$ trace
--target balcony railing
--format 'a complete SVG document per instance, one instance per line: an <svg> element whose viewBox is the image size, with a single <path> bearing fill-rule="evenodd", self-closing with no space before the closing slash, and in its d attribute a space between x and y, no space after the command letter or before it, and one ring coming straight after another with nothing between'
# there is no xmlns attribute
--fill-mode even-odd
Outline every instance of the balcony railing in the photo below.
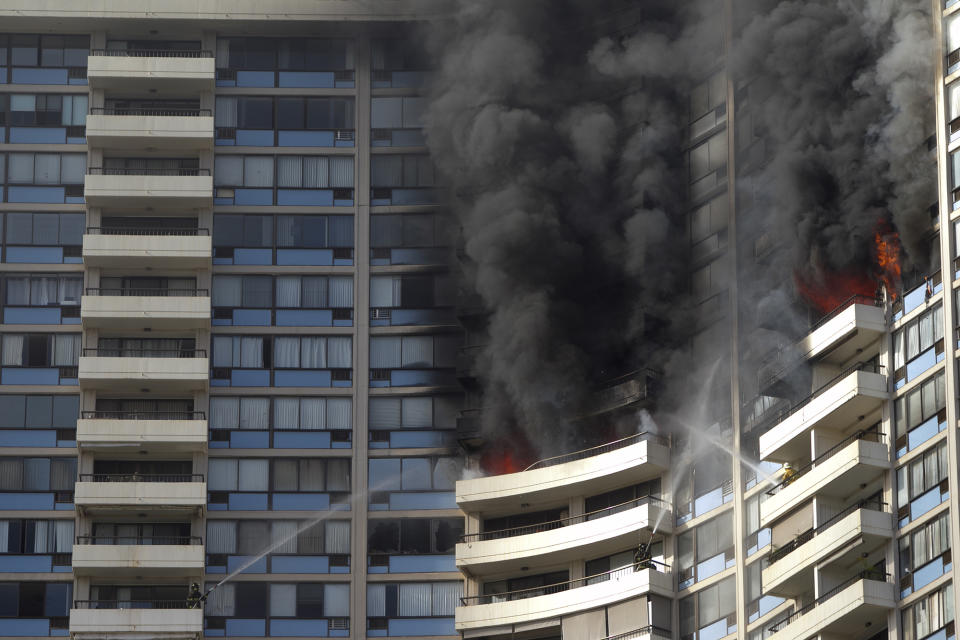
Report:
<svg viewBox="0 0 960 640"><path fill-rule="evenodd" d="M110 348L97 347L93 348L83 348L83 356L108 357L136 357L159 358L206 358L206 350L185 348L186 349L160 349L138 348Z"/></svg>
<svg viewBox="0 0 960 640"><path fill-rule="evenodd" d="M846 508L817 527L807 530L788 543L770 552L768 556L768 561L771 565L787 556L801 546L849 515L861 509L865 509L882 512L887 505L881 498L882 494L878 493Z"/></svg>
<svg viewBox="0 0 960 640"><path fill-rule="evenodd" d="M209 228L164 228L158 227L154 228L148 227L87 227L86 233L90 235L110 235L133 236L210 236Z"/></svg>
<svg viewBox="0 0 960 640"><path fill-rule="evenodd" d="M785 628L789 625L850 586L862 580L870 580L882 582L886 581L888 574L879 570L874 569L861 572L855 575L827 592L806 606L798 610L785 619L767 629L771 633L775 633Z"/></svg>
<svg viewBox="0 0 960 640"><path fill-rule="evenodd" d="M136 176L207 176L211 175L210 170L205 168L173 168L169 169L153 168L126 168L90 167L86 170L88 175Z"/></svg>
<svg viewBox="0 0 960 640"><path fill-rule="evenodd" d="M153 57L176 58L214 58L213 52L209 50L158 49L93 49L90 53L91 56L122 57Z"/></svg>
<svg viewBox="0 0 960 640"><path fill-rule="evenodd" d="M180 600L74 600L74 609L189 609L193 608L193 604L189 602L187 598Z"/></svg>
<svg viewBox="0 0 960 640"><path fill-rule="evenodd" d="M210 295L208 289L188 288L87 288L84 295L94 296L131 297L137 296L150 297L206 297Z"/></svg>
<svg viewBox="0 0 960 640"><path fill-rule="evenodd" d="M465 606L506 602L553 594L594 584L605 582L620 576L648 569L662 573L670 570L669 565L656 561L647 559L639 563L627 565L602 573L554 584L500 593L461 597L461 604Z"/></svg>
<svg viewBox="0 0 960 640"><path fill-rule="evenodd" d="M672 631L651 625L638 629L615 635L607 636L601 640L640 640L648 638L655 640L672 640Z"/></svg>
<svg viewBox="0 0 960 640"><path fill-rule="evenodd" d="M79 474L79 480L82 482L103 482L107 483L130 482L173 483L190 483L203 482L204 478L203 474L150 474L128 473L124 474L110 473L108 474L96 473L90 474Z"/></svg>
<svg viewBox="0 0 960 640"><path fill-rule="evenodd" d="M80 416L84 419L132 420L206 420L205 412L198 411L96 411L82 411Z"/></svg>
<svg viewBox="0 0 960 640"><path fill-rule="evenodd" d="M767 491L767 495L773 496L809 472L818 465L820 465L850 444L852 442L858 440L864 440L872 442L882 442L885 433L879 431L879 423L868 429L858 431L845 438L838 443L810 462L794 471L795 472Z"/></svg>
<svg viewBox="0 0 960 640"><path fill-rule="evenodd" d="M608 443L570 453L544 459L536 462L527 467L524 471L545 468L569 462L583 459L621 449L643 441L651 441L666 447L670 447L670 441L668 437L648 432L643 432Z"/></svg>
<svg viewBox="0 0 960 640"><path fill-rule="evenodd" d="M94 107L89 109L89 115L132 116L182 116L189 117L212 116L212 111L209 109L193 108L150 108L130 107L126 108L122 107Z"/></svg>
<svg viewBox="0 0 960 640"><path fill-rule="evenodd" d="M829 389L837 382L856 371L865 371L878 374L884 374L885 367L872 361L856 363L846 368L840 373L825 383L809 395L795 402L785 399L776 403L755 419L751 430L770 426L774 423L781 422L800 410Z"/></svg>
<svg viewBox="0 0 960 640"><path fill-rule="evenodd" d="M469 542L493 540L542 532L561 528L572 524L576 524L622 512L644 504L655 504L666 511L670 511L670 504L654 496L645 496L619 504L579 515L528 525L473 534L465 534L461 536L461 542Z"/></svg>
<svg viewBox="0 0 960 640"><path fill-rule="evenodd" d="M76 543L82 545L131 545L142 546L177 545L203 545L201 536L150 536L144 537L115 535L117 536L94 536L76 536Z"/></svg>

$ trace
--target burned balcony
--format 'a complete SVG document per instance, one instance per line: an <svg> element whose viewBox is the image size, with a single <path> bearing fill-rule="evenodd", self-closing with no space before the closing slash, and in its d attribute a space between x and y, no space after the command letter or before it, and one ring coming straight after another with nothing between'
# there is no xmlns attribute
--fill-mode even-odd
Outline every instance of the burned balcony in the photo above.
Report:
<svg viewBox="0 0 960 640"><path fill-rule="evenodd" d="M456 375L461 384L469 388L478 386L476 361L478 357L486 348L487 344L479 344L475 345L470 345L459 348L456 355Z"/></svg>
<svg viewBox="0 0 960 640"><path fill-rule="evenodd" d="M652 399L656 388L656 384L659 374L651 369L641 369L609 381L599 390L593 393L588 403L588 408L585 417L591 417L627 408L639 407Z"/></svg>
<svg viewBox="0 0 960 640"><path fill-rule="evenodd" d="M485 439L481 432L482 414L483 409L479 408L473 408L460 411L456 419L456 426L457 440L461 447L469 451L473 451L483 446Z"/></svg>

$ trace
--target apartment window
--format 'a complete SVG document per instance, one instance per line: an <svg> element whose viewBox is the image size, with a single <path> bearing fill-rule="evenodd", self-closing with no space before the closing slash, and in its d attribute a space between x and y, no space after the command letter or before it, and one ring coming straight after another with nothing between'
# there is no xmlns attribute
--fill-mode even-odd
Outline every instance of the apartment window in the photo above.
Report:
<svg viewBox="0 0 960 640"><path fill-rule="evenodd" d="M352 88L354 84L354 53L352 41L345 39L291 38L278 39L264 38L219 38L216 45L217 86L261 87L273 87Z"/></svg>
<svg viewBox="0 0 960 640"><path fill-rule="evenodd" d="M678 536L679 589L682 589L717 574L734 565L735 561L733 538L733 529L732 512L728 512Z"/></svg>
<svg viewBox="0 0 960 640"><path fill-rule="evenodd" d="M897 457L903 456L942 431L946 429L946 414L945 373L940 371L895 401L895 417Z"/></svg>
<svg viewBox="0 0 960 640"><path fill-rule="evenodd" d="M190 358L199 357L195 344L195 338L99 338L96 355L100 357L166 358Z"/></svg>
<svg viewBox="0 0 960 640"><path fill-rule="evenodd" d="M745 502L745 514L747 542L747 556L749 556L770 544L771 540L771 532L770 528L761 529L760 524L760 506L768 497L767 493L762 491L749 498Z"/></svg>
<svg viewBox="0 0 960 640"><path fill-rule="evenodd" d="M423 554L452 554L456 544L463 532L464 524L462 519L442 519L407 518L403 519L371 520L369 524L368 537L368 554L377 554L418 555Z"/></svg>
<svg viewBox="0 0 960 640"><path fill-rule="evenodd" d="M705 142L691 149L689 153L689 179L692 198L697 199L704 197L725 181L728 149L726 131L722 131Z"/></svg>
<svg viewBox="0 0 960 640"><path fill-rule="evenodd" d="M456 414L461 403L460 396L418 396L416 397L372 397L369 401L369 425L371 429L455 429Z"/></svg>
<svg viewBox="0 0 960 640"><path fill-rule="evenodd" d="M450 508L455 481L459 476L459 464L454 458L434 457L405 457L403 458L375 458L368 461L369 473L368 480L371 492L370 501L372 510L415 508L415 504L427 509Z"/></svg>
<svg viewBox="0 0 960 640"><path fill-rule="evenodd" d="M899 388L933 366L944 358L944 334L942 304L937 305L909 322L894 333L895 387Z"/></svg>
<svg viewBox="0 0 960 640"><path fill-rule="evenodd" d="M5 442L5 446L45 446L52 447L60 445L74 446L76 423L79 412L79 396L71 395L37 395L5 394L0 396L0 430L30 430L35 432L27 434L10 433L6 439L0 431L0 441Z"/></svg>
<svg viewBox="0 0 960 640"><path fill-rule="evenodd" d="M643 499L650 497L659 498L661 490L660 479L651 481L591 496L585 498L585 513L592 514L587 516L588 520L594 519L632 508L640 504ZM668 508L665 503L660 508Z"/></svg>
<svg viewBox="0 0 960 640"><path fill-rule="evenodd" d="M6 492L15 491L73 491L76 474L76 458L0 458L0 491Z"/></svg>
<svg viewBox="0 0 960 640"><path fill-rule="evenodd" d="M216 100L216 114L215 123L217 127L222 127L248 129L274 129L274 97L248 97L218 96Z"/></svg>
<svg viewBox="0 0 960 640"><path fill-rule="evenodd" d="M83 184L86 171L86 154L56 153L9 153L7 163L8 184L65 185Z"/></svg>
<svg viewBox="0 0 960 640"><path fill-rule="evenodd" d="M375 584L367 584L367 628L371 630L386 629L389 621L390 630L395 634L410 635L455 635L453 620L454 612L463 594L463 584L460 580L451 582Z"/></svg>
<svg viewBox="0 0 960 640"><path fill-rule="evenodd" d="M78 363L81 338L80 334L3 334L0 343L2 347L2 367L75 367Z"/></svg>
<svg viewBox="0 0 960 640"><path fill-rule="evenodd" d="M694 298L698 303L703 303L722 294L729 288L729 257L725 255L694 271L691 277L691 291Z"/></svg>
<svg viewBox="0 0 960 640"><path fill-rule="evenodd" d="M208 485L211 491L233 491L256 492L280 491L289 492L348 492L350 488L350 461L346 459L246 459L212 458L209 462L209 474Z"/></svg>
<svg viewBox="0 0 960 640"><path fill-rule="evenodd" d="M423 188L436 186L436 170L431 157L424 155L374 155L371 160L371 185L375 188Z"/></svg>
<svg viewBox="0 0 960 640"><path fill-rule="evenodd" d="M944 513L899 540L900 567L901 571L900 582L901 599L917 591L950 570L952 563L950 548L949 513Z"/></svg>
<svg viewBox="0 0 960 640"><path fill-rule="evenodd" d="M299 583L293 584L271 583L241 583L224 584L212 592L204 608L207 628L222 628L223 618L239 618L231 622L241 630L250 628L242 634L246 635L255 629L264 630L263 622L251 625L252 619L267 619L272 635L298 636L297 630L306 620L339 619L340 629L344 631L349 623L350 608L349 585L334 583ZM207 583L207 589L213 588L216 583Z"/></svg>
<svg viewBox="0 0 960 640"><path fill-rule="evenodd" d="M75 256L75 261L80 263L80 251L84 229L85 215L81 213L6 213L5 246L6 262L65 262L65 256ZM52 259L48 256L51 252L39 252L28 247L63 247L56 252L56 257Z"/></svg>
<svg viewBox="0 0 960 640"><path fill-rule="evenodd" d="M371 276L370 284L371 326L430 325L456 325L453 308L455 293L455 285L453 279L444 273L432 275L407 275Z"/></svg>
<svg viewBox="0 0 960 640"><path fill-rule="evenodd" d="M354 98L288 98L219 96L216 101L217 144L253 146L353 146L354 133Z"/></svg>
<svg viewBox="0 0 960 640"><path fill-rule="evenodd" d="M455 365L455 353L462 340L459 335L426 335L422 336L376 336L370 338L371 386L415 386L452 384L451 372L433 371L439 369L452 369Z"/></svg>
<svg viewBox="0 0 960 640"><path fill-rule="evenodd" d="M375 97L371 99L371 112L372 146L393 146L402 147L425 146L425 140L423 135L424 117L427 105L426 98L411 96L409 97Z"/></svg>
<svg viewBox="0 0 960 640"><path fill-rule="evenodd" d="M435 66L426 52L413 37L404 39L376 39L371 44L372 87L377 88L414 88L422 86L427 79L428 71Z"/></svg>
<svg viewBox="0 0 960 640"><path fill-rule="evenodd" d="M942 588L922 598L901 611L901 627L904 640L923 640L927 638L936 638L934 634L955 620L953 585L948 583Z"/></svg>
<svg viewBox="0 0 960 640"><path fill-rule="evenodd" d="M217 155L213 184L218 187L233 187L216 191L216 202L220 204L262 204L328 206L352 203L354 182L354 160L352 156L261 156ZM327 195L318 191L330 191Z"/></svg>
<svg viewBox="0 0 960 640"><path fill-rule="evenodd" d="M690 216L690 231L691 253L694 259L703 258L725 247L727 243L727 231L729 211L729 203L727 194L710 201L694 210Z"/></svg>
<svg viewBox="0 0 960 640"><path fill-rule="evenodd" d="M108 523L96 522L92 528L93 533L91 541L84 540L83 544L114 545L176 545L191 544L191 523Z"/></svg>
<svg viewBox="0 0 960 640"><path fill-rule="evenodd" d="M946 442L942 441L908 464L897 469L897 499L899 507L898 518L900 528L922 515L946 500L949 495L947 477L948 464Z"/></svg>
<svg viewBox="0 0 960 640"><path fill-rule="evenodd" d="M4 302L3 321L7 324L58 324L62 323L79 324L80 301L82 293L83 283L83 275L37 275L10 276L4 279Z"/></svg>
<svg viewBox="0 0 960 640"><path fill-rule="evenodd" d="M748 623L758 620L784 602L784 598L774 596L764 595L762 587L762 572L769 564L767 557L763 557L747 566L746 574L747 606Z"/></svg>
<svg viewBox="0 0 960 640"><path fill-rule="evenodd" d="M23 84L65 85L86 85L86 71L89 48L89 37L84 35L39 35L17 34L15 35L0 35L0 83Z"/></svg>
<svg viewBox="0 0 960 640"><path fill-rule="evenodd" d="M679 475L675 492L675 501L677 512L677 523L681 524L693 518L701 516L733 500L732 469L729 463L717 461L710 464L696 464L690 469Z"/></svg>
<svg viewBox="0 0 960 640"><path fill-rule="evenodd" d="M211 397L210 402L210 429L265 430L269 429L310 431L317 430L348 430L352 428L352 398L296 397Z"/></svg>
<svg viewBox="0 0 960 640"><path fill-rule="evenodd" d="M63 618L63 624L57 624L55 628L65 628L67 616L72 605L72 582L64 582L46 583L42 582L0 582L0 618ZM15 620L5 623L5 630L9 633L18 627L19 622ZM38 635L34 632L26 635Z"/></svg>
<svg viewBox="0 0 960 640"><path fill-rule="evenodd" d="M85 126L86 117L88 109L88 95L27 94L10 94L9 99L9 114L6 122L12 127L36 127Z"/></svg>
<svg viewBox="0 0 960 640"><path fill-rule="evenodd" d="M103 175L144 175L192 176L209 175L207 171L199 168L199 158L144 158L122 157L103 158Z"/></svg>
<svg viewBox="0 0 960 640"><path fill-rule="evenodd" d="M25 554L71 554L74 536L74 520L34 520L14 519L12 520L0 520L0 554L18 555Z"/></svg>
<svg viewBox="0 0 960 640"><path fill-rule="evenodd" d="M348 276L222 276L214 276L213 285L214 324L302 326L352 326L353 278ZM251 312L245 309L272 309L275 311ZM328 310L324 312L311 312L320 309Z"/></svg>
<svg viewBox="0 0 960 640"><path fill-rule="evenodd" d="M387 214L373 215L370 220L371 228L371 265L438 264L447 264L450 241L450 225L448 216L436 214L410 213L412 214Z"/></svg>
<svg viewBox="0 0 960 640"><path fill-rule="evenodd" d="M735 579L731 576L680 601L680 632L682 640L704 640L708 638L720 638L735 632L737 627L736 612Z"/></svg>
<svg viewBox="0 0 960 640"><path fill-rule="evenodd" d="M286 520L259 521L255 520L208 520L206 550L207 555L254 555L260 553L267 539L279 545L270 555L344 555L350 553L350 522L345 520L329 520L310 526L304 521Z"/></svg>

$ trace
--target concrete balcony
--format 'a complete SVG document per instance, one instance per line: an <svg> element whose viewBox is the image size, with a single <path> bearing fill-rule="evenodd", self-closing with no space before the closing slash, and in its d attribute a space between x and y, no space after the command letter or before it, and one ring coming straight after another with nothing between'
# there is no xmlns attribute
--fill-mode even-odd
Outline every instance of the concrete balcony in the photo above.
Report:
<svg viewBox="0 0 960 640"><path fill-rule="evenodd" d="M493 510L504 512L517 511L521 503L540 503L563 500L572 495L591 495L645 481L661 475L670 465L670 449L668 440L655 434L643 433L597 447L540 461L522 472L458 481L456 485L456 500L461 509L469 513L489 512Z"/></svg>
<svg viewBox="0 0 960 640"><path fill-rule="evenodd" d="M886 581L884 576L864 573L830 590L811 604L801 609L784 621L770 628L775 631L769 638L773 640L804 640L815 636L835 638L861 638L867 625L885 621L888 612L896 607L895 585Z"/></svg>
<svg viewBox="0 0 960 640"><path fill-rule="evenodd" d="M788 484L778 486L776 493L760 504L761 527L767 527L800 505L816 496L844 498L854 492L860 485L867 484L890 469L889 447L882 442L872 442L860 437L840 446L821 459L807 471Z"/></svg>
<svg viewBox="0 0 960 640"><path fill-rule="evenodd" d="M77 538L79 543L73 546L72 563L74 574L86 576L124 576L147 575L153 577L191 575L202 573L205 561L204 548L199 537L144 539L133 540L134 544L116 544L115 541L128 542L126 538L98 538L86 536Z"/></svg>
<svg viewBox="0 0 960 640"><path fill-rule="evenodd" d="M875 300L856 296L842 305L834 312L822 320L818 324L797 346L798 351L807 358L839 365L846 362L860 354L886 332L886 321L883 309L875 304Z"/></svg>
<svg viewBox="0 0 960 640"><path fill-rule="evenodd" d="M641 531L650 531L657 523L659 532L671 532L673 515L668 505L654 498L645 498L588 514L540 524L464 536L464 541L456 546L456 561L458 569L472 576L488 575L520 571L523 566L542 567L563 563L574 557L597 557L612 554L635 545Z"/></svg>
<svg viewBox="0 0 960 640"><path fill-rule="evenodd" d="M81 474L75 486L74 502L77 507L91 513L127 510L132 507L143 510L156 510L195 511L202 510L206 503L206 484L202 475L145 475Z"/></svg>
<svg viewBox="0 0 960 640"><path fill-rule="evenodd" d="M196 390L204 390L208 387L209 361L204 350L184 350L168 352L157 350L143 350L135 351L111 349L95 349L85 349L79 360L79 384L85 389L133 391L146 388L152 391L186 392Z"/></svg>
<svg viewBox="0 0 960 640"><path fill-rule="evenodd" d="M176 209L206 207L212 206L213 194L213 183L209 170L199 169L149 170L129 169L115 169L91 167L85 177L84 188L85 201L88 205L112 208L133 208Z"/></svg>
<svg viewBox="0 0 960 640"><path fill-rule="evenodd" d="M134 329L148 328L177 331L210 327L210 293L204 289L104 289L88 288L81 301L81 322L85 328Z"/></svg>
<svg viewBox="0 0 960 640"><path fill-rule="evenodd" d="M95 601L75 601L75 608L70 610L69 629L71 637L95 640L106 638L126 639L137 638L199 640L203 631L203 608L188 609L185 602L164 601L148 604L159 608L140 608L149 605L139 602Z"/></svg>
<svg viewBox="0 0 960 640"><path fill-rule="evenodd" d="M174 90L180 93L213 90L215 82L215 61L210 51L144 50L112 50L96 49L91 51L87 61L87 75L89 86L96 89L120 89L128 91L139 91L155 89L161 92Z"/></svg>
<svg viewBox="0 0 960 640"><path fill-rule="evenodd" d="M93 108L86 121L86 137L88 145L108 149L142 149L146 148L163 149L212 149L214 142L214 119L209 109L127 109Z"/></svg>
<svg viewBox="0 0 960 640"><path fill-rule="evenodd" d="M798 597L813 590L814 567L834 565L845 567L854 564L863 552L874 549L892 538L894 531L892 513L874 510L859 503L845 510L822 525L800 536L789 545L775 550L769 557L771 563L763 571L763 581L765 593L786 597Z"/></svg>
<svg viewBox="0 0 960 640"><path fill-rule="evenodd" d="M839 375L806 399L784 413L775 426L761 435L759 440L760 456L763 461L787 462L810 457L810 442L809 433L813 428L834 430L840 433L860 421L864 417L879 411L883 403L888 397L886 378L882 374L860 368L855 368Z"/></svg>
<svg viewBox="0 0 960 640"><path fill-rule="evenodd" d="M479 629L489 630L562 617L652 593L669 598L673 595L673 575L650 569L635 571L633 567L626 567L599 575L541 588L501 594L462 598L464 606L457 607L455 611L455 626L457 631L467 633Z"/></svg>
<svg viewBox="0 0 960 640"><path fill-rule="evenodd" d="M89 267L175 269L209 269L212 257L212 243L208 230L142 229L112 229L88 228L83 238L82 256L84 264Z"/></svg>
<svg viewBox="0 0 960 640"><path fill-rule="evenodd" d="M82 449L109 447L113 450L119 448L148 448L152 451L172 451L176 452L201 451L207 447L208 423L203 412L145 412L141 413L85 411L77 422L77 446Z"/></svg>

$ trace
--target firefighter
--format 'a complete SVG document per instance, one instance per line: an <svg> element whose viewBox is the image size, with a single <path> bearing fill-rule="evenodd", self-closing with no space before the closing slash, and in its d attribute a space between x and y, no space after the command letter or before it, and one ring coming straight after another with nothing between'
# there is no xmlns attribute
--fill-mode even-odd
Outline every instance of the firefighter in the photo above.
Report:
<svg viewBox="0 0 960 640"><path fill-rule="evenodd" d="M796 478L798 474L796 470L792 466L790 463L785 463L782 470L781 477L781 483L786 486L793 482Z"/></svg>
<svg viewBox="0 0 960 640"><path fill-rule="evenodd" d="M191 584L189 594L187 600L187 607L190 609L196 609L204 599L201 593L200 588L198 583L194 582Z"/></svg>
<svg viewBox="0 0 960 640"><path fill-rule="evenodd" d="M652 560L650 556L650 551L649 544L640 542L634 558L634 570L637 571L654 568Z"/></svg>

